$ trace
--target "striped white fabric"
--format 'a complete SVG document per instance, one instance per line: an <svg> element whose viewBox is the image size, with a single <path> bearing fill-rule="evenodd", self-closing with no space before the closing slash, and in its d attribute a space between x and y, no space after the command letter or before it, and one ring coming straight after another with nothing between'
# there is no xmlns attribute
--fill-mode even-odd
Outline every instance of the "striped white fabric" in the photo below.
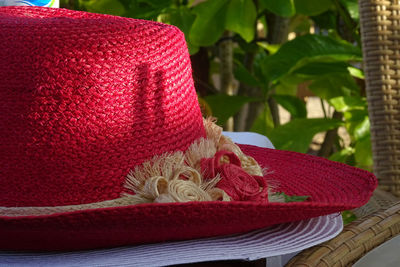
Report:
<svg viewBox="0 0 400 267"><path fill-rule="evenodd" d="M158 266L219 260L231 260L235 259L252 260L271 257L296 252L323 242L332 238L342 231L343 226L340 213L297 222L290 223L251 232L246 234L223 237L175 242L152 244L138 246L78 252L56 253L26 253L0 252L0 265L5 266L9 265L16 266Z"/></svg>

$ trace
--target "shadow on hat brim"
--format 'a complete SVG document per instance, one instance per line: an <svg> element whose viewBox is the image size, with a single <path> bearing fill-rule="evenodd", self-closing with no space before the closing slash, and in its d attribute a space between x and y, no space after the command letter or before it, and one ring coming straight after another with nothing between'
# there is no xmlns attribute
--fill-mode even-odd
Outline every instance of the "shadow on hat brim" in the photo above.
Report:
<svg viewBox="0 0 400 267"><path fill-rule="evenodd" d="M240 201L224 202L200 202L145 204L87 210L38 216L0 217L0 250L33 250L37 251L52 250L74 250L89 249L198 238L242 233L286 222L296 221L329 214L362 206L368 201L377 185L377 181L374 175L366 171L343 164L312 156L293 152L275 150L247 145L239 145L244 153L255 158L260 165L268 170L267 178L278 183L277 191L290 195L310 196L307 201L286 203L261 203Z"/></svg>

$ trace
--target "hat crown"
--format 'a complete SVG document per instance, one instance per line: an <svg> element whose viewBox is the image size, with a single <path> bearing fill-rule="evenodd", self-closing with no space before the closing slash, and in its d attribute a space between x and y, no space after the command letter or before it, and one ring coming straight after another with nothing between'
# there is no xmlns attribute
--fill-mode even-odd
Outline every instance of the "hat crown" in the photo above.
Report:
<svg viewBox="0 0 400 267"><path fill-rule="evenodd" d="M175 27L158 23L75 11L29 7L1 7L0 12L0 162L0 205L5 206L28 206L65 205L95 202L118 198L123 189L123 184L129 170L155 155L185 149L195 140L205 135L201 114L192 78L190 60L183 33Z"/></svg>

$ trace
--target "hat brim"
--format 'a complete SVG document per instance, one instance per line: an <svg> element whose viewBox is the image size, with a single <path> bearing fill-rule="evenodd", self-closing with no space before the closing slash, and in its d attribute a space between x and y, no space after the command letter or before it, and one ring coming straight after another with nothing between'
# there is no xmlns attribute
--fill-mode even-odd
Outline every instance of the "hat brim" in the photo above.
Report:
<svg viewBox="0 0 400 267"><path fill-rule="evenodd" d="M261 166L268 169L268 179L276 181L279 191L289 195L309 196L308 201L285 203L261 203L240 201L224 202L199 202L146 204L86 210L48 215L13 217L0 216L0 250L76 250L190 239L241 233L270 226L281 223L302 220L362 206L368 201L377 185L377 180L373 174L347 165L308 155L292 152L275 150L248 145L239 145L243 152L247 155L254 157Z"/></svg>

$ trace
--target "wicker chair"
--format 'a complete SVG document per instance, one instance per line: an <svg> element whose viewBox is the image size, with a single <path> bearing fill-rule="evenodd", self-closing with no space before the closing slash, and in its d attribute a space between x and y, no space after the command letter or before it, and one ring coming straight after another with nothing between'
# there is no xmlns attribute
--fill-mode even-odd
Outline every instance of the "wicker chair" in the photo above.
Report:
<svg viewBox="0 0 400 267"><path fill-rule="evenodd" d="M304 251L292 259L286 266L350 266L368 252L388 240L400 234L400 202L395 203L400 195L400 46L400 0L359 0L361 27L361 33L363 48L366 79L366 87L371 127L371 135L374 165L374 171L379 180L379 188L388 191L393 195L377 190L370 202L364 207L358 211L360 219L346 226L341 234L329 241ZM375 213L366 217L361 217L371 211ZM381 211L375 212L381 206Z"/></svg>

